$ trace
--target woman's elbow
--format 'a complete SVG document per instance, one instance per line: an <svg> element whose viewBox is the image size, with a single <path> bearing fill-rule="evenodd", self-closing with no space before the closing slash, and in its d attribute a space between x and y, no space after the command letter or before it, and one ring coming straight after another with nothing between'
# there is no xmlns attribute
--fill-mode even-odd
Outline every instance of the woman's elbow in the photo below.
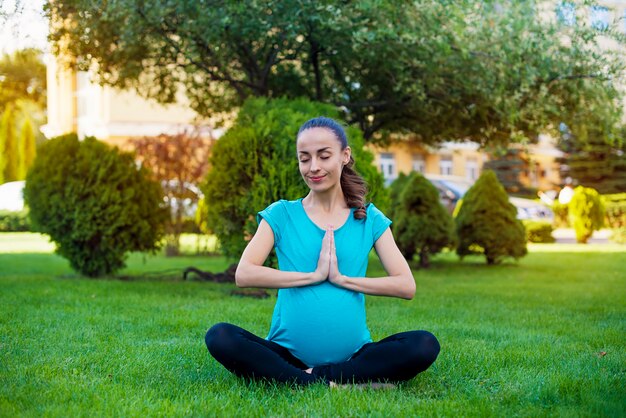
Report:
<svg viewBox="0 0 626 418"><path fill-rule="evenodd" d="M407 284L404 290L402 297L403 298L407 300L411 300L414 298L416 291L416 286L415 281L412 275L408 277L407 278Z"/></svg>
<svg viewBox="0 0 626 418"><path fill-rule="evenodd" d="M242 262L238 264L235 274L235 282L236 286L241 288L249 286L247 284L247 276L245 271L245 267L242 266Z"/></svg>

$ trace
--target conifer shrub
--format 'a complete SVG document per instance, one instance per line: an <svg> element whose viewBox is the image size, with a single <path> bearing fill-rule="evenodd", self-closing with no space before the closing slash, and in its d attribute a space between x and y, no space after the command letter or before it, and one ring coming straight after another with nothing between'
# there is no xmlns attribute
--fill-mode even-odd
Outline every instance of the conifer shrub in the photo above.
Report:
<svg viewBox="0 0 626 418"><path fill-rule="evenodd" d="M582 243L586 243L595 230L599 230L604 224L604 206L598 193L595 189L579 186L575 190L572 199L569 203L569 212L570 222L575 231L577 242Z"/></svg>
<svg viewBox="0 0 626 418"><path fill-rule="evenodd" d="M470 254L481 253L485 255L487 264L495 264L500 262L506 257L519 258L527 254L525 229L521 221L516 218L517 211L514 205L509 202L508 195L491 170L485 170L476 182L465 194L456 219L457 233L459 241L457 252L461 258Z"/></svg>
<svg viewBox="0 0 626 418"><path fill-rule="evenodd" d="M92 137L79 141L76 133L50 139L41 146L32 166L28 172L24 192L25 201L29 207L29 214L34 230L47 234L57 245L57 253L69 260L71 267L85 276L95 277L113 273L124 266L125 254L130 251L156 251L159 247L168 213L163 206L162 193L159 184L149 179L147 171L143 168L137 168L132 155L110 147Z"/></svg>
<svg viewBox="0 0 626 418"><path fill-rule="evenodd" d="M234 124L214 145L209 161L210 169L201 187L205 197L206 219L203 228L214 232L220 241L220 247L224 255L234 259L240 257L247 243L257 229L256 213L275 201L281 199L293 200L305 196L308 192L308 188L300 176L296 152L296 137L299 127L310 118L324 115L341 121L339 111L333 106L312 102L306 99L277 99L255 98L245 102ZM362 133L357 128L349 127L346 131L355 161L354 169L363 176L368 185L369 192L366 198L384 211L387 205L388 198L382 176L373 164L374 155L363 148L364 144Z"/></svg>
<svg viewBox="0 0 626 418"><path fill-rule="evenodd" d="M420 266L428 268L431 255L438 253L445 248L453 248L456 242L454 222L451 216L439 200L439 193L435 186L423 176L415 171L408 176L402 175L392 184L391 190L393 221L392 227L397 244L404 257L409 261L419 254Z"/></svg>

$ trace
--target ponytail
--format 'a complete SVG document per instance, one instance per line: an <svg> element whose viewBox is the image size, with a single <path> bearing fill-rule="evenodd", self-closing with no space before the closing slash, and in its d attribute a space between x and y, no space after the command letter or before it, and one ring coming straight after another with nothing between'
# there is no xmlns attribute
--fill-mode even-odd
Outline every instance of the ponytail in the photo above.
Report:
<svg viewBox="0 0 626 418"><path fill-rule="evenodd" d="M354 160L350 155L350 160L344 167L341 175L340 182L345 199L349 207L357 209L354 212L354 219L365 219L366 217L365 196L367 192L367 186L363 178L353 169Z"/></svg>

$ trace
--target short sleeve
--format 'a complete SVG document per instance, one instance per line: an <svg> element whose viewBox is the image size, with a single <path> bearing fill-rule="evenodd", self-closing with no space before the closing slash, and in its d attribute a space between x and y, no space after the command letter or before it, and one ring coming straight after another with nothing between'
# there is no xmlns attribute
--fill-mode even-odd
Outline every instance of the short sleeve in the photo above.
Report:
<svg viewBox="0 0 626 418"><path fill-rule="evenodd" d="M260 224L261 220L264 219L269 225L274 233L274 246L278 245L282 234L281 227L281 220L286 219L286 210L282 200L273 203L263 210L257 213L256 221Z"/></svg>
<svg viewBox="0 0 626 418"><path fill-rule="evenodd" d="M373 242L376 242L381 235L385 232L390 225L391 225L392 221L388 218L372 203L369 203L367 210L367 216L368 222L371 222L372 228L373 238Z"/></svg>

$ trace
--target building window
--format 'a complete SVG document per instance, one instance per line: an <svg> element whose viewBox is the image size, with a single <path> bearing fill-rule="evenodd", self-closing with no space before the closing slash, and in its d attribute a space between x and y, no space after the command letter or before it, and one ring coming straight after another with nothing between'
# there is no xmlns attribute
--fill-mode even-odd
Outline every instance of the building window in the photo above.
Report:
<svg viewBox="0 0 626 418"><path fill-rule="evenodd" d="M380 168L382 173L385 180L385 184L388 185L392 183L397 177L396 162L393 154L389 153L380 153Z"/></svg>
<svg viewBox="0 0 626 418"><path fill-rule="evenodd" d="M425 163L424 156L420 154L414 154L413 157L412 163L412 167L413 171L421 173L425 173Z"/></svg>
<svg viewBox="0 0 626 418"><path fill-rule="evenodd" d="M475 158L468 158L466 161L465 172L466 170L466 178L471 181L475 181L477 179L478 175L478 166L477 162Z"/></svg>
<svg viewBox="0 0 626 418"><path fill-rule="evenodd" d="M566 1L561 1L558 5L556 9L557 20L561 23L566 25L571 26L575 25L576 21L576 9L574 3Z"/></svg>
<svg viewBox="0 0 626 418"><path fill-rule="evenodd" d="M592 6L590 9L590 22L592 27L598 30L607 30L609 26L610 14L608 8L603 6Z"/></svg>
<svg viewBox="0 0 626 418"><path fill-rule="evenodd" d="M440 156L440 160L439 164L440 168L440 174L443 175L452 175L452 171L453 167L452 162L452 156L446 155L442 155L444 156Z"/></svg>

